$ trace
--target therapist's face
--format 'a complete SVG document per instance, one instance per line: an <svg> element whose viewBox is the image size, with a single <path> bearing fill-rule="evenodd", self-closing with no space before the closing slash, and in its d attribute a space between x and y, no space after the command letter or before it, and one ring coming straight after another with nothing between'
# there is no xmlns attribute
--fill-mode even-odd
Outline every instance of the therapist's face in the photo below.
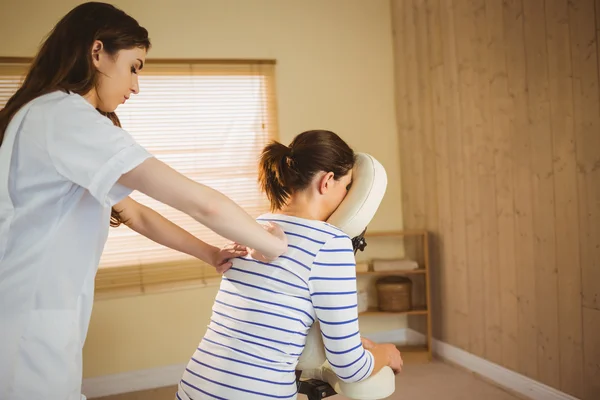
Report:
<svg viewBox="0 0 600 400"><path fill-rule="evenodd" d="M97 41L92 50L92 56L95 66L98 71L98 83L95 93L95 102L94 106L98 109L105 112L113 112L119 105L123 104L129 99L131 95L139 93L138 74L145 64L146 50L141 48L126 49L118 51L116 55L109 55L103 48L101 42Z"/></svg>

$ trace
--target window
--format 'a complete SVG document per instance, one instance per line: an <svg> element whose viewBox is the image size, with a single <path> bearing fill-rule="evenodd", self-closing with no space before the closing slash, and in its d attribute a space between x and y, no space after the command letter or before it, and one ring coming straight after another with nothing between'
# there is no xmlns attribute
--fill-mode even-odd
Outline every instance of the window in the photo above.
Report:
<svg viewBox="0 0 600 400"><path fill-rule="evenodd" d="M116 110L124 128L154 155L188 177L222 192L241 206L253 217L268 211L268 203L257 184L257 162L259 153L269 140L277 137L274 77L274 63L269 61L149 61L139 77L141 92ZM110 229L96 281L96 293L138 293L183 284L202 284L217 276L212 266L206 265L190 256L165 248L123 226ZM131 197L152 208L201 239L216 246L223 246L227 241L186 215L135 191ZM0 60L0 107L2 107L19 85L26 68L25 60Z"/></svg>

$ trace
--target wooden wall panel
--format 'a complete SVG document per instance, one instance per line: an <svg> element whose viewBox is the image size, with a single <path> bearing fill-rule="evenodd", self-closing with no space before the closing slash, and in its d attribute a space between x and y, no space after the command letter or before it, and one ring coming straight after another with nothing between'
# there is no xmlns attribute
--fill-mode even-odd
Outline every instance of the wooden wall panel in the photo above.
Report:
<svg viewBox="0 0 600 400"><path fill-rule="evenodd" d="M548 0L546 5L548 68L550 79L550 98L554 164L556 262L558 283L558 333L560 361L559 366L560 388L580 398L583 394L582 367L583 369L582 335L581 270L579 252L579 238L575 138L573 111L573 73L571 57L564 56L571 53L569 7L563 0Z"/></svg>
<svg viewBox="0 0 600 400"><path fill-rule="evenodd" d="M583 378L584 382L584 394L583 398L587 400L592 400L600 398L600 342L598 339L598 332L600 332L600 310L584 307L583 312L583 327L584 335L583 339L584 345L584 374Z"/></svg>
<svg viewBox="0 0 600 400"><path fill-rule="evenodd" d="M514 235L517 272L517 283L516 290L518 303L517 324L518 365L521 372L530 377L537 377L537 328L535 300L535 279L533 233L532 174L531 145L532 137L524 133L529 131L529 121L526 55L524 32L524 19L523 0L511 0L506 2L504 20L506 25L505 36L505 45L508 68L508 80L509 92L514 102L513 124L507 134L511 139L511 146L513 166L513 183L514 187L513 198L515 209L515 230Z"/></svg>
<svg viewBox="0 0 600 400"><path fill-rule="evenodd" d="M517 339L518 331L517 320L513 317L518 314L518 307L516 287L517 272L515 252L514 194L511 137L505 133L510 131L515 110L514 103L508 89L508 76L504 40L505 33L503 3L499 1L487 1L486 6L488 32L489 54L487 59L490 96L490 129L493 133L494 147L493 157L495 166L494 177L496 192L496 209L498 238L498 273L497 278L500 286L499 301L494 301L494 296L487 299L488 303L497 303L501 311L500 327L502 359L500 363L512 369L518 369L518 348Z"/></svg>
<svg viewBox="0 0 600 400"><path fill-rule="evenodd" d="M582 399L600 399L600 261L600 75L599 62L600 0L392 0L397 89L397 98L405 224L407 228L427 228L435 238L432 252L434 337Z"/></svg>
<svg viewBox="0 0 600 400"><path fill-rule="evenodd" d="M436 300L433 304L433 312L440 316L438 324L433 327L438 336L443 340L447 340L446 334L449 330L449 313L452 309L450 303L452 299L450 289L441 282L452 282L454 276L449 270L449 260L453 259L451 200L450 170L451 166L448 149L446 114L446 99L444 88L443 44L441 27L440 0L427 0L428 14L428 27L430 66L430 73L432 97L433 131L436 148L436 163L435 184L437 188L437 196L436 200L438 211L439 235L431 246L438 249L437 259L433 257L431 266L437 268L432 273L432 294L436 293Z"/></svg>
<svg viewBox="0 0 600 400"><path fill-rule="evenodd" d="M456 7L457 1L454 5L454 13L455 19L457 60L459 67L458 75L459 81L461 123L459 127L463 135L461 156L467 168L464 169L464 188L466 195L464 199L465 217L467 261L468 280L466 288L469 294L469 312L470 337L469 348L473 354L481 356L485 353L484 312L482 270L481 265L482 257L481 244L482 240L480 206L479 197L479 174L481 131L483 117L479 95L477 50L480 46L481 38L477 35L475 11L476 5L469 1L464 1L461 7Z"/></svg>
<svg viewBox="0 0 600 400"><path fill-rule="evenodd" d="M558 343L558 323L557 282L555 250L554 183L552 129L550 123L550 109L547 47L546 42L546 25L543 11L545 7L544 0L524 0L524 32L526 53L528 96L528 135L531 139L530 157L531 161L532 190L534 246L534 268L536 317L538 380L544 383L555 387L559 386ZM530 23L537 20L541 22Z"/></svg>
<svg viewBox="0 0 600 400"><path fill-rule="evenodd" d="M447 100L445 104L448 136L447 138L448 154L451 163L450 174L450 204L452 223L451 231L453 244L452 257L448 264L448 274L452 275L451 298L451 313L448 323L450 327L448 335L455 344L464 349L469 348L470 336L470 331L464 328L469 324L469 301L467 261L465 219L465 198L464 159L462 155L462 145L463 135L460 127L461 121L459 79L459 67L456 56L456 41L454 7L450 1L440 0L441 8L442 51L443 55L444 83L444 94ZM401 148L401 154L408 150Z"/></svg>

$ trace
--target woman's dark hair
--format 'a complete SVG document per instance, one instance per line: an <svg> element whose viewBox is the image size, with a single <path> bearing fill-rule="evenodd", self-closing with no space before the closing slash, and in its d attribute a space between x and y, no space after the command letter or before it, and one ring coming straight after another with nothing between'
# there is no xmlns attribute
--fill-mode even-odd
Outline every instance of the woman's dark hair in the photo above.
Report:
<svg viewBox="0 0 600 400"><path fill-rule="evenodd" d="M14 115L27 103L42 95L58 90L85 95L97 86L99 74L93 63L91 51L93 44L96 40L103 42L103 50L114 57L120 50L136 48L150 49L151 45L147 30L139 25L136 20L121 10L109 4L97 2L88 2L74 8L60 20L49 34L31 64L22 85L8 101L6 105L0 112L0 147L3 142L5 131ZM122 221L118 212L113 208L110 222L110 226L119 226ZM99 112L109 118L115 125L120 126L120 122L115 112Z"/></svg>
<svg viewBox="0 0 600 400"><path fill-rule="evenodd" d="M44 42L31 64L22 85L8 101L6 105L0 112L0 146L3 140L5 131L12 117L27 103L42 95L58 90L84 95L97 86L98 72L94 66L91 51L93 44L96 40L103 42L103 48L109 55L116 55L119 50L137 48L149 49L151 45L147 30L139 25L135 19L119 9L109 4L97 2L88 2L75 7L57 23ZM117 125L120 125L115 112L103 113Z"/></svg>
<svg viewBox="0 0 600 400"><path fill-rule="evenodd" d="M321 130L310 130L302 133L295 137L288 147L274 140L264 148L260 158L259 173L259 181L261 188L266 194L271 204L272 211L281 209L287 202L292 194L307 188L315 175L319 171L333 172L335 180L344 176L354 167L355 155L352 149L337 135L331 131Z"/></svg>

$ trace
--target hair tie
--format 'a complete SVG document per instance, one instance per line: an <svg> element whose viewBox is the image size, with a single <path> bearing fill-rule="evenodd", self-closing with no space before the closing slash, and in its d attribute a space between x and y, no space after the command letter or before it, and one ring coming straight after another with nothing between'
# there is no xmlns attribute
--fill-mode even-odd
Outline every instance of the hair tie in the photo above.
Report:
<svg viewBox="0 0 600 400"><path fill-rule="evenodd" d="M285 160L287 165L291 168L292 167L294 162L293 155L293 149L292 149L289 147L287 147L288 150L285 156Z"/></svg>

